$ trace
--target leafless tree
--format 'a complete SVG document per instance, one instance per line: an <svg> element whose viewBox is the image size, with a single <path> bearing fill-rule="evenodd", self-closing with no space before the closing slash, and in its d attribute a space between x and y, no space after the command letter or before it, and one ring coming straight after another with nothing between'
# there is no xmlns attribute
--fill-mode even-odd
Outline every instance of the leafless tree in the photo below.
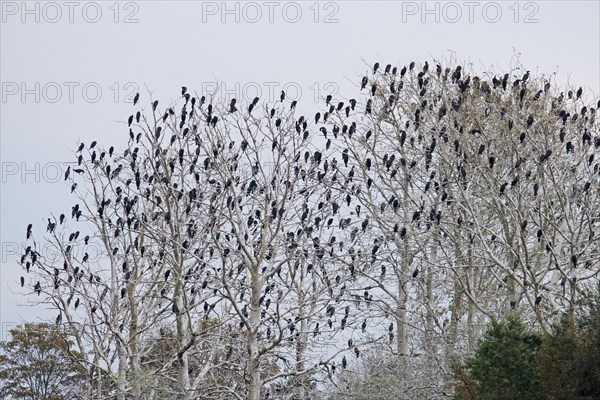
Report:
<svg viewBox="0 0 600 400"><path fill-rule="evenodd" d="M558 311L575 312L589 283L598 277L598 148L600 144L596 111L581 89L561 91L549 76L532 76L516 67L507 74L479 73L455 64L450 67L437 63L378 66L361 78L355 98L335 99L327 95L314 117L297 116L296 103L284 99L268 105L257 98L248 104L207 94L191 95L184 86L180 99L161 109L155 100L128 117L129 142L121 152L95 143L77 149L78 165L65 177L79 201L67 215L48 219L47 238L57 249L58 259L41 258L30 225L26 235L32 244L21 260L24 269L36 275L27 287L61 312L56 322L68 326L90 372L89 398L150 399L158 397L257 399L266 396L300 399L315 398L324 384L344 382L361 363L364 352L391 354L393 368L405 370L403 381L414 379L409 370L426 368L430 382L418 382L402 395L442 398L448 394L448 364L473 350L489 317L518 308L528 320L545 330Z"/></svg>

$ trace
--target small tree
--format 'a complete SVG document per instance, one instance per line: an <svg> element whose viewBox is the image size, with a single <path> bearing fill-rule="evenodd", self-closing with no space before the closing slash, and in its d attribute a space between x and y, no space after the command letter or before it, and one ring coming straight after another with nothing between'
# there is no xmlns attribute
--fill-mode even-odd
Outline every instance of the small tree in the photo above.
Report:
<svg viewBox="0 0 600 400"><path fill-rule="evenodd" d="M588 308L588 312L580 321L579 327L580 331L580 340L574 368L577 375L577 396L581 399L595 399L600 398L600 327L600 282L599 280L596 293L591 299Z"/></svg>
<svg viewBox="0 0 600 400"><path fill-rule="evenodd" d="M85 369L74 360L80 359L80 355L70 350L72 343L65 334L50 324L25 323L10 330L11 339L0 343L0 398L26 399L33 400L52 400L71 399L80 397L79 387L84 380Z"/></svg>
<svg viewBox="0 0 600 400"><path fill-rule="evenodd" d="M467 361L466 365L476 383L476 398L480 400L494 399L495 400L512 399L533 400L542 399L538 374L536 368L536 354L541 344L541 339L537 334L528 332L518 316L511 313L505 323L493 319L483 340L479 345L473 358Z"/></svg>
<svg viewBox="0 0 600 400"><path fill-rule="evenodd" d="M589 298L583 306L587 309L587 313L575 319L571 313L566 313L558 324L554 326L551 333L544 336L544 340L538 355L538 361L541 385L547 399L590 399L600 398L600 368L597 363L600 358L600 286L597 293Z"/></svg>
<svg viewBox="0 0 600 400"><path fill-rule="evenodd" d="M548 399L574 399L576 391L577 383L573 376L574 372L573 367L577 356L578 344L577 331L571 318L564 317L559 324L555 325L551 333L544 336L542 345L538 354L538 363L542 390L546 394Z"/></svg>

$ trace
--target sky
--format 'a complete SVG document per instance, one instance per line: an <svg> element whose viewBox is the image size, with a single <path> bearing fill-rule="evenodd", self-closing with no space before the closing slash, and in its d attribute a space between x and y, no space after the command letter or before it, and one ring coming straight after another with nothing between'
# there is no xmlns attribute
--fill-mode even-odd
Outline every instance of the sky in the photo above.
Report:
<svg viewBox="0 0 600 400"><path fill-rule="evenodd" d="M221 96L247 102L257 95L264 100L276 101L282 89L309 114L330 93L336 101L354 96L362 76L376 62L400 66L434 60L457 61L476 72L492 70L503 73L515 66L546 76L554 74L557 82L570 88L582 86L592 99L600 98L600 1L258 1L149 1L56 1L0 1L0 171L0 340L4 338L8 329L18 323L54 317L55 313L29 304L18 282L22 272L18 262L24 249L26 227L30 222L41 238L49 215L69 211L73 201L68 184L62 178L80 142L97 141L103 147L125 147L128 139L127 119L134 109L131 100L138 91L147 110L153 98L165 105L180 97L182 85L198 95L215 91Z"/></svg>

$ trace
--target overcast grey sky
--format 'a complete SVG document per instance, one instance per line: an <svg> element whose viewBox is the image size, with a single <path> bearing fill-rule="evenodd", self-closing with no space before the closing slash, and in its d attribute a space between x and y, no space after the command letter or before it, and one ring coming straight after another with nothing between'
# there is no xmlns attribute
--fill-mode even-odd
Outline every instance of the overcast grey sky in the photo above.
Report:
<svg viewBox="0 0 600 400"><path fill-rule="evenodd" d="M475 71L493 68L503 72L518 61L533 73L557 74L558 82L584 88L594 99L600 96L600 1L459 1L455 2L371 1L262 1L252 2L170 1L42 2L2 1L0 37L1 123L1 213L0 320L3 335L14 324L46 315L42 307L29 308L17 282L22 272L18 265L28 223L32 223L39 239L44 232L46 217L70 210L73 200L62 177L78 143L96 140L103 146L125 146L128 138L127 117L132 113L132 96L139 91L147 102L150 91L163 105L179 97L182 85L197 93L214 89L215 79L222 83L218 94L243 100L258 95L264 100L277 98L282 88L310 114L316 100L330 94L339 100L351 96L362 75L375 61L397 65L451 57L471 64Z"/></svg>

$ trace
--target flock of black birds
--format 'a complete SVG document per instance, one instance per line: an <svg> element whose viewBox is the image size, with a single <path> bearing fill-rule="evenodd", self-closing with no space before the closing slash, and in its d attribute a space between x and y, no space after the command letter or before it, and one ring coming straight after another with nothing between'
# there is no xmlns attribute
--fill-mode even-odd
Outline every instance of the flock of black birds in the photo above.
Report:
<svg viewBox="0 0 600 400"><path fill-rule="evenodd" d="M190 94L184 85L180 112L169 106L162 114L155 100L148 115L138 111L128 117L129 141L123 152L101 149L97 141L77 147L77 168L67 169L64 178L85 203L74 204L70 213L48 218L47 233L58 240L64 261L61 268L46 264L32 244L21 257L21 264L28 274L34 266L38 276L32 292L55 298L60 309L56 324L72 319L70 304L86 306L88 319L107 322L111 302L127 311L128 301L158 304L157 311L180 317L187 310L195 310L206 318L223 318L224 303L230 303L242 329L255 329L251 312L259 312L260 337L268 341L299 340L299 324L306 319L316 345L324 333L351 332L347 350L360 357L359 346L376 336L394 344L395 307L386 304L384 288L399 284L408 293L417 293L423 274L431 272L417 243L427 237L449 238L450 231L463 228L467 243L474 244L477 228L462 204L471 192L497 199L499 208L512 208L517 200L534 206L546 217L519 220L518 227L525 237L533 228L538 243L544 243L548 260L574 284L578 262L589 268L597 255L596 238L586 252L575 245L564 255L552 246L557 231L549 221L559 205L559 197L540 198L539 192L549 190L550 160L569 157L584 174L560 167L566 175L572 173L572 196L577 207L595 214L584 223L597 228L599 217L586 201L598 200L598 164L594 156L600 146L595 109L583 104L583 88L556 95L548 82L532 81L529 71L517 79L509 74L487 78L468 75L459 65L454 70L425 63L418 71L415 62L401 68L375 63L371 74L360 79L360 92L364 99L335 100L330 94L324 99L325 107L310 118L296 117L297 102L286 101L285 91L271 108L257 97L246 106L235 99L224 105ZM312 295L318 305L312 314L302 316L297 307L284 305L298 279L319 284ZM525 269L513 272L533 292L534 306L539 308L547 283L539 286L534 274ZM502 237L488 229L486 246L501 249ZM104 249L101 260L92 261L86 248L94 243ZM67 222L85 222L90 234L68 231ZM128 329L129 312L123 311L119 330ZM26 238L31 242L33 225L27 225ZM135 94L133 105L139 105L141 95ZM110 265L109 271L98 269L98 264ZM341 367L347 368L346 356L341 357ZM576 156L585 157L581 169ZM251 287L260 284L258 297ZM335 372L335 363L329 363L328 371ZM546 141L535 138L548 134Z"/></svg>

